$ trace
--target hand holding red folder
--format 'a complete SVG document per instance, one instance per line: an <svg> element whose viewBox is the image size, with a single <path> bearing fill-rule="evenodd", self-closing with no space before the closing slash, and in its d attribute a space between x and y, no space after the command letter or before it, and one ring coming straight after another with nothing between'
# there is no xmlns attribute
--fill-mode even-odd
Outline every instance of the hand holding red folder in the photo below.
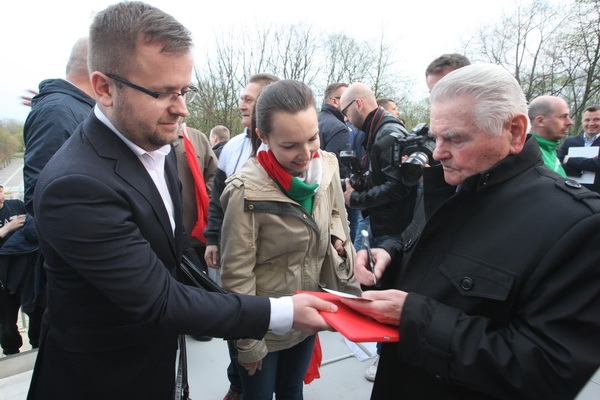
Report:
<svg viewBox="0 0 600 400"><path fill-rule="evenodd" d="M367 291L363 292L363 299L373 300L371 301L356 301L358 299L344 298L340 301L345 305L362 314L370 317L381 323L395 326L399 326L400 318L407 293L399 290L380 290L376 291Z"/></svg>
<svg viewBox="0 0 600 400"><path fill-rule="evenodd" d="M334 293L320 292L306 292L300 291L300 293L307 293L338 305L338 311L333 313L321 311L320 313L325 321L326 321L337 331L349 340L355 342L397 342L400 337L398 326L394 326L381 323L353 309L355 303L371 304L376 302L366 300L365 292L364 298L348 298ZM345 302L352 302L353 307L348 306Z"/></svg>

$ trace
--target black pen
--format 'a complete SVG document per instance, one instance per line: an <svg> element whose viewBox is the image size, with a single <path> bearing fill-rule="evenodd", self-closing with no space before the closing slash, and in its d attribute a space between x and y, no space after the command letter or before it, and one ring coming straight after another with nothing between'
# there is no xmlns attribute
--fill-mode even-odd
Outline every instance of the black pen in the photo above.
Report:
<svg viewBox="0 0 600 400"><path fill-rule="evenodd" d="M369 241L369 235L367 231L362 229L361 234L363 238L363 244L367 252L369 263L370 269L372 273L373 277L374 286L378 285L377 284L377 281L374 270L374 263L371 251L371 249Z"/></svg>

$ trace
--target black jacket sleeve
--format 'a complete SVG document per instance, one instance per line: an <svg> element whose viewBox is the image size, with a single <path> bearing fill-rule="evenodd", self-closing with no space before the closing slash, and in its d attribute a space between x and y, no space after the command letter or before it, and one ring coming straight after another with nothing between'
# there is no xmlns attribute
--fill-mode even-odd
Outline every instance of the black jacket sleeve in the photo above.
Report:
<svg viewBox="0 0 600 400"><path fill-rule="evenodd" d="M392 154L393 146L387 144L394 141L388 139L390 133L377 140L370 153L370 179L372 183L368 190L360 191L356 190L352 193L350 207L357 209L365 209L378 207L396 201L404 199L413 193L413 187L404 185L402 179L398 166L393 164Z"/></svg>
<svg viewBox="0 0 600 400"><path fill-rule="evenodd" d="M585 171L600 172L600 159L596 157L595 158L575 157L569 157L569 158L566 164L568 167Z"/></svg>
<svg viewBox="0 0 600 400"><path fill-rule="evenodd" d="M206 245L219 245L221 229L224 217L224 215L220 200L221 195L225 187L225 182L227 178L226 173L220 169L218 169L213 182L213 187L209 204L208 217L207 225L204 232L206 240Z"/></svg>

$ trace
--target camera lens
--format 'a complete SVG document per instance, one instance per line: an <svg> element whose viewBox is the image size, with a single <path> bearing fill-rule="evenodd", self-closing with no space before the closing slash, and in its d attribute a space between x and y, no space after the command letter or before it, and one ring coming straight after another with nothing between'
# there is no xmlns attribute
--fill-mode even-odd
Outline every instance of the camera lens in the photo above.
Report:
<svg viewBox="0 0 600 400"><path fill-rule="evenodd" d="M421 177L424 166L429 163L429 159L428 155L423 152L415 152L410 154L406 161L401 164L400 170L402 178L403 183L408 186L412 186L416 185L419 181Z"/></svg>

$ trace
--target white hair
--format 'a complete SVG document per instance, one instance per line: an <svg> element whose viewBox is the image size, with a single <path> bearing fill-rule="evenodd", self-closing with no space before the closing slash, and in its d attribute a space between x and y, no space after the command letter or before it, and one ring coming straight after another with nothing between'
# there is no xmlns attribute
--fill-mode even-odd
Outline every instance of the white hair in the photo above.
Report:
<svg viewBox="0 0 600 400"><path fill-rule="evenodd" d="M527 115L528 111L527 104L523 91L518 82L507 70L500 66L492 64L473 64L453 71L442 78L433 88L430 94L430 101L432 105L437 102L447 101L459 96L467 95L473 100L474 104L473 112L475 125L487 134L495 136L500 134L505 124L515 116L521 114Z"/></svg>

